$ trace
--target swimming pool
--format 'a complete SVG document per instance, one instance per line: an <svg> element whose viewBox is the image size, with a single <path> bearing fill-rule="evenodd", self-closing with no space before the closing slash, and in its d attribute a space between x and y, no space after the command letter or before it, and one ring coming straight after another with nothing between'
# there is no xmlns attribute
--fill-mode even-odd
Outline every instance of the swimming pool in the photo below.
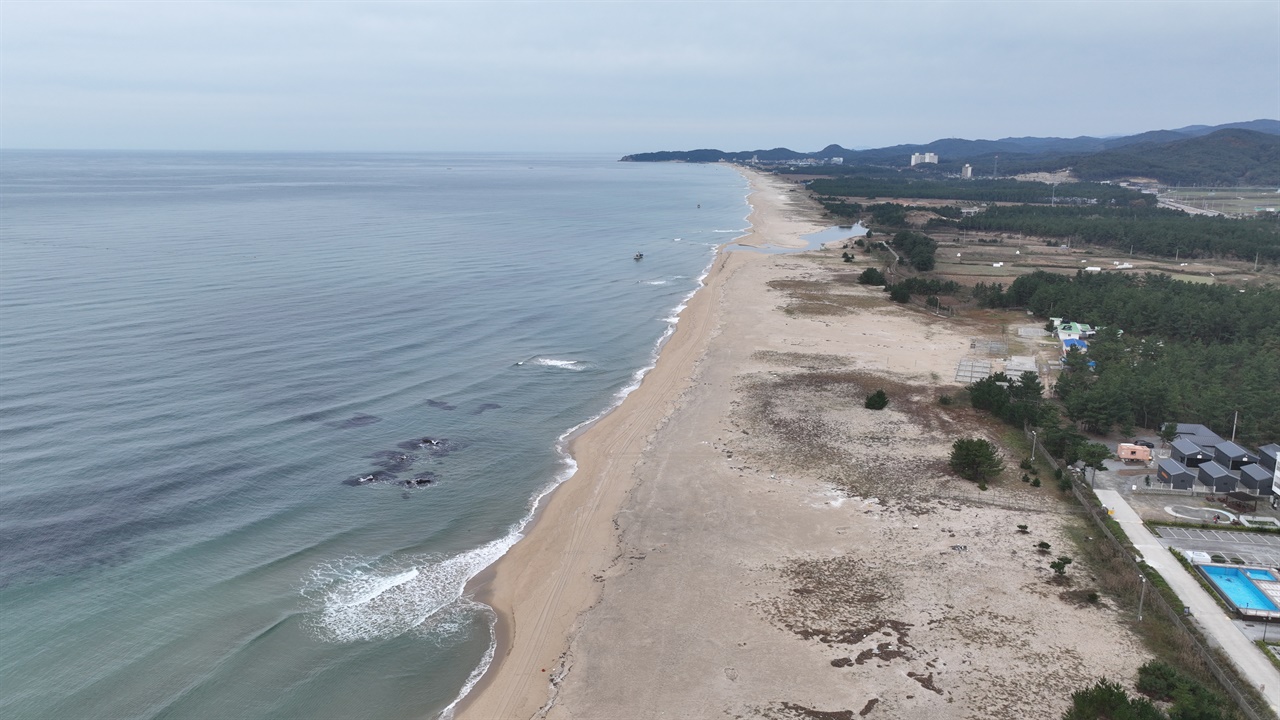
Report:
<svg viewBox="0 0 1280 720"><path fill-rule="evenodd" d="M1254 569L1243 570L1239 568L1208 565L1204 565L1199 567L1226 598L1240 611L1257 610L1276 612L1280 610L1251 580L1251 577L1260 580L1274 580L1273 576L1264 570Z"/></svg>

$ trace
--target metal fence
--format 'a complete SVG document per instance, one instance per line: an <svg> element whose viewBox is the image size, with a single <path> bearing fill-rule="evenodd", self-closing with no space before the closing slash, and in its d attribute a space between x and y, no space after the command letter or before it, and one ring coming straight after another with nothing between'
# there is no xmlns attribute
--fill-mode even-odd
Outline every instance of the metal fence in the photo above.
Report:
<svg viewBox="0 0 1280 720"><path fill-rule="evenodd" d="M1235 676L1226 672L1205 645L1200 635L1188 628L1181 609L1172 608L1160 592L1153 592L1149 604L1165 615L1193 649L1201 665L1215 677L1248 720L1262 720L1275 717L1272 713L1258 707L1251 698L1242 692ZM1134 557L1133 551L1117 538L1105 521L1108 517L1096 498L1066 464L1048 453L1031 429L1024 426L1024 433L1033 446L1037 458L1042 458L1069 474L1072 492L1089 517L1129 567L1143 577L1147 579L1147 571Z"/></svg>

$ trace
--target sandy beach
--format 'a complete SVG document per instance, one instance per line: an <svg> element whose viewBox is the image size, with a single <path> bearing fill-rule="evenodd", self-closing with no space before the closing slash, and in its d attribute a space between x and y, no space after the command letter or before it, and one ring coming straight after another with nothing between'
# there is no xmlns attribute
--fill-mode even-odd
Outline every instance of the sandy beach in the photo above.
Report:
<svg viewBox="0 0 1280 720"><path fill-rule="evenodd" d="M473 593L498 611L498 646L493 666L458 710L463 718L854 717L1059 718L1072 691L1103 677L1129 682L1147 655L1109 599L1086 603L1091 580L1083 567L1066 583L1054 582L1037 542L1068 550L1067 527L1074 521L1048 487L1031 489L1012 474L985 493L945 472L946 455L956 437L982 435L998 441L1001 430L961 406L938 404L973 337L986 329L889 304L880 290L855 284L862 265L841 263L839 250L784 255L722 250L648 377L626 401L570 444L579 471L551 495L528 535L474 584ZM751 230L741 243L801 247L800 235L822 229L804 195L783 179L751 173ZM892 399L886 411L866 410L862 399L877 388Z"/></svg>

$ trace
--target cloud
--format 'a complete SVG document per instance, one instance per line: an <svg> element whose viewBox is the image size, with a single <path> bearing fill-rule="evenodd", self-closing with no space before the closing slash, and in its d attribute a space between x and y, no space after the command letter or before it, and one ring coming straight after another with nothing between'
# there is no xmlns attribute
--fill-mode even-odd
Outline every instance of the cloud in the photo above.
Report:
<svg viewBox="0 0 1280 720"><path fill-rule="evenodd" d="M700 146L817 148L830 142L867 146L962 136L1105 134L1280 115L1275 72L1280 68L1279 5L1271 2L997 3L966 2L746 3L37 3L7 0L0 35L0 143L9 147L154 147L232 149L627 150Z"/></svg>

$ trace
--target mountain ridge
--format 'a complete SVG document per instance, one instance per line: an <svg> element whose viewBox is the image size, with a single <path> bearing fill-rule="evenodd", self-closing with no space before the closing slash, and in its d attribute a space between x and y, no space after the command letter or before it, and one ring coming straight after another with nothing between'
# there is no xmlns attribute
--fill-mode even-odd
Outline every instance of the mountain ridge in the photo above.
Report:
<svg viewBox="0 0 1280 720"><path fill-rule="evenodd" d="M713 149L629 154L621 160L635 162L677 161L692 162L715 162L720 161L781 163L807 160L828 162L839 157L842 167L871 166L906 168L913 153L937 153L941 162L932 169L956 172L963 161L994 161L996 157L1009 172L1054 170L1069 167L1081 170L1080 177L1090 179L1111 179L1139 175L1169 182L1249 183L1280 184L1280 170L1269 167L1277 165L1275 145L1280 134L1280 120L1260 119L1212 126L1193 125L1173 130L1156 130L1119 137L1007 137L996 140L945 138L922 144L903 144L865 150L849 150L835 143L811 154L784 148L729 152ZM1178 167L1188 162L1194 163L1194 168Z"/></svg>

